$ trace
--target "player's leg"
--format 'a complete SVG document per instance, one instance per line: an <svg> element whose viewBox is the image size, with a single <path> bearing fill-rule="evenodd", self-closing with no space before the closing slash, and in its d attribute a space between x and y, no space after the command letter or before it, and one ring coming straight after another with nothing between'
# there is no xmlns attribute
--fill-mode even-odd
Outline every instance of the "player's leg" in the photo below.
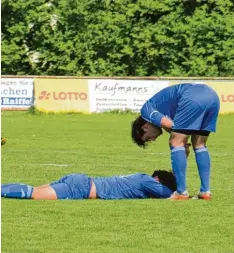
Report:
<svg viewBox="0 0 234 253"><path fill-rule="evenodd" d="M72 199L72 196L70 188L68 184L63 182L70 178L71 177L69 175L61 178L61 179L50 184L43 185L36 187L35 187L28 185L19 183L17 184L6 184L1 186L1 196L7 198L25 199L44 200L68 199Z"/></svg>
<svg viewBox="0 0 234 253"><path fill-rule="evenodd" d="M201 183L200 190L200 194L197 196L203 199L211 199L210 188L210 169L211 165L210 161L210 157L206 144L208 138L209 132L207 131L199 131L199 132L204 135L193 134L191 139L193 147L195 154L199 175Z"/></svg>
<svg viewBox="0 0 234 253"><path fill-rule="evenodd" d="M172 135L170 141L171 149L172 167L176 178L180 178L180 180L177 179L178 183L177 188L177 193L181 194L183 190L186 194L186 169L187 165L185 151L184 147L187 143L189 137L192 133L193 130L200 130L201 125L205 114L204 110L200 103L199 104L195 98L197 96L195 95L200 93L203 89L203 86L192 86L184 92L183 96L179 99L177 107L175 116L173 120L175 125L172 128Z"/></svg>
<svg viewBox="0 0 234 253"><path fill-rule="evenodd" d="M45 200L69 199L71 199L71 193L70 188L67 184L58 182L53 182L52 186L48 184L35 187L29 185L21 184L6 184L1 186L1 196L7 198L24 199Z"/></svg>
<svg viewBox="0 0 234 253"><path fill-rule="evenodd" d="M189 197L187 192L186 183L186 178L187 160L186 155L185 146L190 136L188 132L186 131L180 130L176 130L181 132L172 132L170 137L170 141L171 157L173 173L174 173L176 179L177 189L175 193L171 196L171 199L188 199Z"/></svg>
<svg viewBox="0 0 234 253"><path fill-rule="evenodd" d="M38 200L57 200L57 195L54 189L49 185L41 185L43 186L34 187L33 190L32 194L31 199Z"/></svg>
<svg viewBox="0 0 234 253"><path fill-rule="evenodd" d="M63 177L57 181L54 182L50 184L50 188L51 186L56 194L57 198L58 199L71 199L75 200L80 199L88 199L89 197L91 186L91 180L87 175L83 174L71 174Z"/></svg>
<svg viewBox="0 0 234 253"><path fill-rule="evenodd" d="M19 183L12 183L10 184L5 184L1 186L1 197L9 198L26 199L30 199L33 191L33 186L28 185Z"/></svg>
<svg viewBox="0 0 234 253"><path fill-rule="evenodd" d="M206 104L204 111L204 115L201 126L199 131L195 131L192 137L192 144L195 152L196 160L197 165L201 182L199 198L206 199L211 199L210 188L210 166L211 168L210 156L206 144L209 134L216 131L216 125L220 107L220 103L218 95L213 90L206 86L206 91L202 92L204 93L208 99L209 103Z"/></svg>
<svg viewBox="0 0 234 253"><path fill-rule="evenodd" d="M70 174L72 175L67 175L63 177L57 181L51 183L51 184L34 187L29 185L21 184L10 184L2 185L1 190L1 196L7 198L27 199L42 200L70 199L88 199L89 197L91 186L91 179L83 174Z"/></svg>
<svg viewBox="0 0 234 253"><path fill-rule="evenodd" d="M34 187L29 185L18 183L20 184L15 183L13 184L5 184L1 186L1 196L7 198L23 199L27 199L48 200L57 199L56 193L50 185L44 185L36 187Z"/></svg>
<svg viewBox="0 0 234 253"><path fill-rule="evenodd" d="M185 195L188 200L188 193L186 189L186 177L187 161L186 157L185 146L191 134L191 130L196 129L200 129L201 123L203 119L203 108L193 99L195 92L193 91L199 87L194 85L187 89L179 100L177 105L176 112L174 119L173 118L174 125L172 128L172 132L170 140L171 150L171 156L173 173L174 173L176 178L177 184L177 191L173 194L172 199L176 199Z"/></svg>
<svg viewBox="0 0 234 253"><path fill-rule="evenodd" d="M32 199L39 200L54 200L58 199L62 200L66 199L85 199L89 198L90 189L91 185L91 181L90 178L83 174L71 174L65 176L58 180L48 185L43 185L38 187L34 187L32 195Z"/></svg>

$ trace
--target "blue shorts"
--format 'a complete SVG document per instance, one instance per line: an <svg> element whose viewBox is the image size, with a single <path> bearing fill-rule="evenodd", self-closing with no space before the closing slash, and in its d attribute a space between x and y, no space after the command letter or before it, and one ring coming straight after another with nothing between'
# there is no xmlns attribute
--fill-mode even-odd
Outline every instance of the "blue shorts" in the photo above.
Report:
<svg viewBox="0 0 234 253"><path fill-rule="evenodd" d="M220 103L219 98L217 94L213 89L206 85L201 84L197 84L190 87L184 92L180 98L178 98L178 102L176 112L173 120L174 124L171 130L202 130L212 132L216 132L216 127L217 119L220 107Z"/></svg>
<svg viewBox="0 0 234 253"><path fill-rule="evenodd" d="M91 178L84 174L71 174L65 176L58 180L51 183L50 186L55 190L57 197L57 199L88 199L89 197L91 186Z"/></svg>

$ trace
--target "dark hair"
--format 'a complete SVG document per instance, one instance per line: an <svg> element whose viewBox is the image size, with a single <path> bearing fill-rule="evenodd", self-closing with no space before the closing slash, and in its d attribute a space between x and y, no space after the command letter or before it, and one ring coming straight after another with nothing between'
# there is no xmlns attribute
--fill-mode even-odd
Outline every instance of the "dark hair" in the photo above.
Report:
<svg viewBox="0 0 234 253"><path fill-rule="evenodd" d="M152 175L152 177L156 177L157 176L159 180L162 185L166 186L174 192L174 190L175 192L177 187L176 185L176 181L175 177L171 171L159 170L155 170Z"/></svg>
<svg viewBox="0 0 234 253"><path fill-rule="evenodd" d="M140 115L139 117L135 119L132 123L132 138L133 142L137 144L140 148L141 147L145 148L146 146L146 142L141 139L144 134L144 130L142 128L145 124L147 121L142 118Z"/></svg>

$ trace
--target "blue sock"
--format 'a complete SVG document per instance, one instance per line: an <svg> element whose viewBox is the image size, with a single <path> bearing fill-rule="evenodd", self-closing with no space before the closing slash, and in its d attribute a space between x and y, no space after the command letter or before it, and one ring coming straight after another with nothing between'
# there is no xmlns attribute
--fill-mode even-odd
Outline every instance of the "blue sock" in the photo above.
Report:
<svg viewBox="0 0 234 253"><path fill-rule="evenodd" d="M173 173L174 173L176 180L177 188L177 192L180 193L184 192L186 189L186 175L187 161L186 157L185 148L183 147L171 147L171 157Z"/></svg>
<svg viewBox="0 0 234 253"><path fill-rule="evenodd" d="M210 158L209 153L206 147L204 146L205 147L194 149L194 150L196 158L196 161L198 169L201 182L201 185L200 192L205 192L210 190Z"/></svg>
<svg viewBox="0 0 234 253"><path fill-rule="evenodd" d="M6 184L1 186L1 197L9 198L26 199L30 199L32 194L33 188L33 187L28 185L22 184Z"/></svg>

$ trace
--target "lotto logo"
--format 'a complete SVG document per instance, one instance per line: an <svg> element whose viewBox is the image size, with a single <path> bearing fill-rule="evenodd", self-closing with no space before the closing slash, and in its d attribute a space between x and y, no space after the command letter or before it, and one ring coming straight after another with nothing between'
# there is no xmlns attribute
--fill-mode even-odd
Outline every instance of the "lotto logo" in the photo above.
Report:
<svg viewBox="0 0 234 253"><path fill-rule="evenodd" d="M37 98L40 100L46 100L50 99L55 100L87 100L88 95L86 94L88 93L80 92L53 92L51 93L46 91L42 91L39 97Z"/></svg>
<svg viewBox="0 0 234 253"><path fill-rule="evenodd" d="M234 94L225 95L223 94L221 95L222 101L223 102L234 102Z"/></svg>
<svg viewBox="0 0 234 253"><path fill-rule="evenodd" d="M50 93L46 91L42 91L40 97L39 95L39 100L48 100L50 96Z"/></svg>

